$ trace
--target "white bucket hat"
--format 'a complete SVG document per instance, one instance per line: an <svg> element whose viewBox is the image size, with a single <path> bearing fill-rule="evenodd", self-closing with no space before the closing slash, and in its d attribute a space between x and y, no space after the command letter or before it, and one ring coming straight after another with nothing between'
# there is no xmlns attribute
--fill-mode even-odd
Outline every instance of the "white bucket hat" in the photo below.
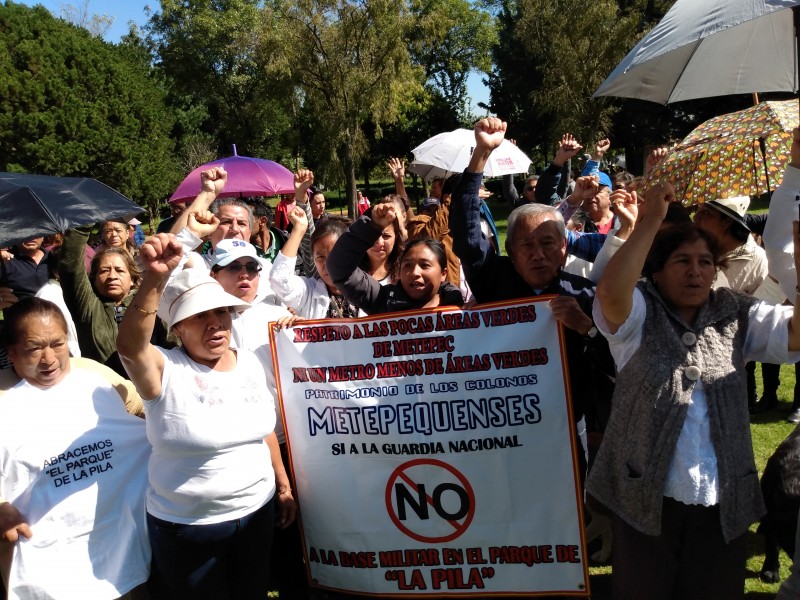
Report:
<svg viewBox="0 0 800 600"><path fill-rule="evenodd" d="M181 271L166 288L159 304L158 315L171 327L177 323L191 316L205 311L223 307L229 307L238 312L245 310L251 305L226 292L218 282L209 275L197 269L190 268Z"/></svg>

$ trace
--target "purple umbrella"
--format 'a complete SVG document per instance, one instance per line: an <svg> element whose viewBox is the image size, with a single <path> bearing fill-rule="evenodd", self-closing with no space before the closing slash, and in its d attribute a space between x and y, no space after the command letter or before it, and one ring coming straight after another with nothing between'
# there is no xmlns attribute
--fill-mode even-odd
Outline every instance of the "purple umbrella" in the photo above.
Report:
<svg viewBox="0 0 800 600"><path fill-rule="evenodd" d="M290 170L278 163L268 160L243 156L238 156L235 144L233 147L234 155L207 163L198 167L191 172L178 187L169 200L170 203L181 202L194 199L201 192L201 172L216 167L224 167L228 174L228 179L224 190L219 196L224 197L253 196L272 196L280 194L294 194L294 175Z"/></svg>

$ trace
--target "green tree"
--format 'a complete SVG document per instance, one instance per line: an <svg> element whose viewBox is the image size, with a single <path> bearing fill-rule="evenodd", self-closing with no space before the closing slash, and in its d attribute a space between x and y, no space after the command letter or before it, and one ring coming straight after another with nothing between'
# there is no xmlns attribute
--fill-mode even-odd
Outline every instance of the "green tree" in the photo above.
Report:
<svg viewBox="0 0 800 600"><path fill-rule="evenodd" d="M196 150L213 142L217 155L232 154L232 144L236 144L241 153L287 162L292 160L291 145L288 140L294 120L292 91L286 78L271 66L271 51L263 42L264 30L260 3L256 0L162 0L160 12L153 13L144 29L156 64L170 87L171 100L179 115L175 137L183 141L181 148L183 159L203 155Z"/></svg>
<svg viewBox="0 0 800 600"><path fill-rule="evenodd" d="M102 41L85 30L55 18L41 6L30 8L8 2L0 6L0 170L46 174L94 177L119 190L141 204L152 203L165 196L176 184L174 145L168 135L173 123L172 115L165 107L162 91L149 76L148 70L126 50Z"/></svg>
<svg viewBox="0 0 800 600"><path fill-rule="evenodd" d="M674 0L602 0L588 4L567 0L485 0L498 20L498 41L493 50L494 67L488 79L491 95L487 108L509 121L512 135L537 163L543 166L552 155L555 142L564 131L571 131L587 144L601 136L610 135L618 148L614 117L622 104L618 99L591 99L593 92L646 30L662 16Z"/></svg>
<svg viewBox="0 0 800 600"><path fill-rule="evenodd" d="M410 10L416 24L410 33L409 46L413 62L422 67L429 92L443 100L451 109L452 117L457 123L456 127L465 124L469 117L467 89L466 85L469 74L474 71L489 72L492 66L490 50L498 42L494 18L478 6L466 0L410 0Z"/></svg>
<svg viewBox="0 0 800 600"><path fill-rule="evenodd" d="M509 136L515 138L520 147L528 152L535 150L541 155L541 144L548 142L539 130L540 119L537 111L532 111L530 95L542 85L543 76L535 67L538 58L534 49L530 49L519 40L525 35L518 30L517 23L521 15L521 9L517 0L499 0L493 5L498 25L498 41L492 50L493 68L487 79L487 83L490 90L490 101L484 107L508 122L510 127Z"/></svg>
<svg viewBox="0 0 800 600"><path fill-rule="evenodd" d="M345 175L345 187L351 215L355 214L356 169L369 147L364 131L365 124L372 123L375 136L381 136L383 126L397 120L399 104L419 88L419 73L411 65L405 40L411 23L406 9L390 0L301 0L273 5L274 22L281 23L280 35L272 37L267 43L283 52L284 66L298 86L303 111L312 125L314 137L307 142L317 145L317 153L326 155L328 173L339 163Z"/></svg>
<svg viewBox="0 0 800 600"><path fill-rule="evenodd" d="M622 11L615 0L599 0L589 3L578 0L501 0L499 15L502 25L501 41L495 54L496 70L490 78L492 107L511 122L513 134L523 145L535 148L545 157L553 152L554 142L565 130L573 133L586 143L608 133L615 107L611 101L604 99L589 100L592 94L636 40L641 14L637 11ZM524 129L518 130L515 123L518 118Z"/></svg>

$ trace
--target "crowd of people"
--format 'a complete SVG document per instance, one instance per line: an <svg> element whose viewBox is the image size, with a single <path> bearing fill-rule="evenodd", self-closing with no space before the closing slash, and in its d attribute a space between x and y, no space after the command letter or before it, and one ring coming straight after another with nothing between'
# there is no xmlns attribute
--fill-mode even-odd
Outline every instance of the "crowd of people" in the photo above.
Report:
<svg viewBox="0 0 800 600"><path fill-rule="evenodd" d="M732 599L744 596L746 531L764 512L749 430L749 414L774 408L777 364L800 362L800 311L794 304L800 243L793 200L800 189L800 131L796 131L784 183L774 194L768 220L748 216L749 197L706 198L693 218L668 181L644 181L627 173L600 170L611 142L599 140L578 176L571 175L571 162L583 148L573 136L564 134L552 164L517 190L511 177L503 179L503 196L512 206L504 249L485 199L484 166L505 137L507 123L490 116L474 124L475 147L465 172L432 181L427 196L413 209L405 189L405 163L393 157L388 163L396 191L372 203L359 191L355 221L325 213L325 194L315 188L313 171L295 172L295 194L281 198L275 211L262 199L220 198L228 177L223 167L202 172L202 192L188 204L175 203L153 236L141 239L138 221L112 220L98 224L99 242L91 247L92 226L73 229L59 239L37 238L3 251L2 342L8 364L0 373L0 568L10 598L263 599L272 588L289 598L300 598L306 585L295 499L271 356L268 323L287 328L304 319L338 319L444 306L467 309L484 303L547 296L554 318L563 325L574 425L584 450L577 453L581 488L610 515L613 531L614 599ZM762 361L766 393L757 402L752 364ZM800 404L796 400L790 420L800 422Z"/></svg>

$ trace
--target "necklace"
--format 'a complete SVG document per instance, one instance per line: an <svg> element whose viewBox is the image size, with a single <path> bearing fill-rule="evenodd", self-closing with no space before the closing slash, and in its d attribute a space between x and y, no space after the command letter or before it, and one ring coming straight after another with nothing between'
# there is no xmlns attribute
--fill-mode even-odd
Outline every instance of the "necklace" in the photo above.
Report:
<svg viewBox="0 0 800 600"><path fill-rule="evenodd" d="M329 293L329 297L330 301L327 313L327 318L353 318L357 317L358 309L351 304L341 295Z"/></svg>

